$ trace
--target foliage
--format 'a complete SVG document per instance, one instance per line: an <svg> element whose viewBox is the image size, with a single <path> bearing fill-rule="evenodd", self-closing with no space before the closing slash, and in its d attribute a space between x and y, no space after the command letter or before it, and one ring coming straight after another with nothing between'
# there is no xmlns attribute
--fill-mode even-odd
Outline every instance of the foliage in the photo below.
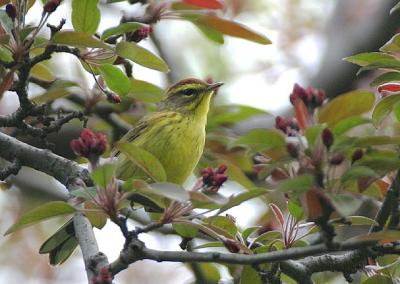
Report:
<svg viewBox="0 0 400 284"><path fill-rule="evenodd" d="M313 248L316 239L326 250L301 257L341 250L336 237L343 229L359 227L363 231L349 240L376 250L383 244L394 246L399 239L397 211L399 186L397 172L400 166L398 125L400 114L400 61L397 57L400 47L400 33L396 35L378 51L350 56L344 59L361 67L359 73L378 69L383 72L370 85L378 87L379 99L369 90L354 90L328 101L323 90L295 85L290 96L294 117L275 117L275 128L257 128L240 135L233 133L230 128L240 122L260 115L271 116L267 112L247 106L217 106L210 112L205 154L199 164L207 166L202 170L198 167L199 177L190 189L167 182L167 174L161 162L151 153L126 141L113 143L113 154L106 152L106 136L87 129L70 146L80 158L88 158L90 165L90 176L87 180L65 182L71 191L69 202L55 201L44 204L24 215L9 228L6 235L49 218L67 214L85 214L93 227L102 228L108 219L117 224L126 240L122 254L133 247L142 250L128 260L132 262L150 257L137 235L167 227L182 238L181 248L184 252L224 250L233 261L222 262L217 258L206 261L223 263L234 277L238 269L242 271L238 283L266 283L280 277L298 278L285 269L285 260L298 259L289 257L268 262L236 262L235 256L271 255L294 248ZM49 133L59 131L62 126L75 118L92 122L93 127L101 130L103 119L112 142L118 139L117 131L126 132L125 122L131 106L146 105L150 112L163 96L162 88L137 78L132 69L136 64L167 74L171 68L162 56L142 46L140 42L153 35L151 26L158 21L177 19L192 23L210 40L222 44L226 35L265 45L271 43L267 37L241 24L223 17L225 2L218 0L185 0L172 2L162 1L149 4L143 17L122 19L120 24L106 29L100 34L98 30L101 19L100 3L96 0L71 1L73 30L63 30L63 20L58 27L50 25L50 36L42 37L39 33L58 5L70 5L56 0L48 0L43 6L43 14L37 26L28 28L18 13L30 10L7 0L0 2L5 8L0 15L1 26L0 33L1 96L6 90L15 90L20 101L20 109L11 118L0 118L0 126L17 128L28 136L39 137L45 142ZM341 272L350 280L350 274L363 268L364 283L390 282L396 273L397 256L388 263L378 257L380 250L373 254L354 259L354 267L343 269L339 260L338 270L331 268L329 262L320 270L307 269L306 281L314 272L335 270ZM46 63L55 52L64 52L79 59L82 69L94 78L96 84L85 97L84 87L55 75ZM51 264L60 264L68 258L78 243L68 223L42 245L39 253L49 253ZM269 207L267 212L260 212L256 226L241 228L228 210L254 199ZM118 181L114 161L100 162L100 156L111 158L116 152L123 154L146 174L147 178ZM370 216L359 216L358 210L365 199L388 202L389 207L381 207L379 212L390 211L384 220ZM144 208L152 222L129 231L126 223L134 210ZM105 283L120 270L118 266L109 265L96 272L93 282ZM78 111L72 110L65 116L59 117L54 102L64 99L77 104ZM27 96L28 79L45 90L42 94L32 99ZM206 278L216 282L220 276L216 268L208 263L202 267ZM22 162L17 159L3 171L2 177L18 172ZM241 186L242 192L228 196L225 191L229 183ZM396 190L398 196L393 200L388 199ZM366 268L368 257L375 262ZM306 267L309 263L304 259L299 265ZM365 252L358 246L354 253ZM62 234L67 227L70 234ZM398 3L391 12L400 8Z"/></svg>

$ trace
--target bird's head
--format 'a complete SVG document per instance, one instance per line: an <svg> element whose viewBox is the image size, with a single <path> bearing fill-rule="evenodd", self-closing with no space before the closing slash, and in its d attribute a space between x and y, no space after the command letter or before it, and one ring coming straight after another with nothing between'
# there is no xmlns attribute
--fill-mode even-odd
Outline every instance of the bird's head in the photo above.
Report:
<svg viewBox="0 0 400 284"><path fill-rule="evenodd" d="M215 92L223 83L217 83L209 84L201 80L197 79L189 78L180 81L168 88L165 99L161 103L161 109L167 109L188 114L206 115L208 111L211 97Z"/></svg>

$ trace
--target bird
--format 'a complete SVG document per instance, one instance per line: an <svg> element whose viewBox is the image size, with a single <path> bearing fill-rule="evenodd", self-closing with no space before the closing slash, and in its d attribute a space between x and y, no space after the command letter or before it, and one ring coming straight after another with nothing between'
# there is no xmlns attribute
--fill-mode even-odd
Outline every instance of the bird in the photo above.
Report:
<svg viewBox="0 0 400 284"><path fill-rule="evenodd" d="M193 171L199 160L203 152L205 141L205 131L210 103L212 96L223 83L217 83L209 84L199 79L189 78L180 81L168 88L165 98L159 105L156 111L144 116L120 141L120 143L131 143L153 154L161 163L166 173L166 181L180 185L185 182L188 177ZM132 177L139 178L147 175L124 155L117 151L113 155L117 157L117 165L116 176L120 179L125 180Z"/></svg>
<svg viewBox="0 0 400 284"><path fill-rule="evenodd" d="M188 78L175 83L166 90L165 97L160 103L155 111L145 116L136 123L133 128L120 139L119 143L130 143L147 151L160 161L166 173L166 181L177 184L182 185L193 171L200 159L205 145L205 132L210 104L212 97L223 83L219 82L210 84L202 80L192 78ZM78 244L75 234L72 218L49 238L39 249L39 253L48 253L51 265L62 264L74 251ZM116 149L112 151L112 155L116 160L116 178L123 180L134 178L146 178L147 174L125 155Z"/></svg>

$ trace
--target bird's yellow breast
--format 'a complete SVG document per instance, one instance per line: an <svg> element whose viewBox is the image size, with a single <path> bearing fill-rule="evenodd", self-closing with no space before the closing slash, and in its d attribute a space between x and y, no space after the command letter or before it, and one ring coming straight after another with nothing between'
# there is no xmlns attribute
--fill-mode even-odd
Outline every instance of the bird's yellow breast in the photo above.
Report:
<svg viewBox="0 0 400 284"><path fill-rule="evenodd" d="M205 142L205 121L199 120L192 115L187 115L175 112L169 112L168 116L157 121L152 125L143 131L132 143L140 147L153 154L162 164L167 174L167 181L178 184L184 183L197 164L202 154ZM123 155L119 159L119 177L123 179L134 177L140 178L144 174L133 163L129 161Z"/></svg>

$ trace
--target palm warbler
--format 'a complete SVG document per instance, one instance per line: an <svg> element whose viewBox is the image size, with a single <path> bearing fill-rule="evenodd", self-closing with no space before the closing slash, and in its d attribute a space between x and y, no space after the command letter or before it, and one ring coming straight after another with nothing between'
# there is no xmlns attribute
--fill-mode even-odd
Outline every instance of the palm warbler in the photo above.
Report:
<svg viewBox="0 0 400 284"><path fill-rule="evenodd" d="M129 142L146 150L154 155L162 163L167 175L167 181L180 184L186 180L198 162L203 151L205 140L205 129L210 102L213 94L223 83L208 84L198 79L185 79L171 86L166 93L166 97L161 103L157 111L146 116L138 122L136 126L122 138L120 142ZM40 253L49 253L50 264L55 265L60 264L66 260L75 249L78 243L75 237L74 226L71 219L45 242L40 249ZM121 179L127 179L132 177L139 178L146 175L123 155L119 153L117 163L117 177Z"/></svg>
<svg viewBox="0 0 400 284"><path fill-rule="evenodd" d="M129 142L146 150L154 155L162 163L167 175L167 181L178 184L183 184L197 164L202 154L205 141L205 129L210 102L212 96L216 89L220 87L223 83L207 84L206 82L196 79L185 79L171 86L166 93L166 97L161 103L157 111L146 116L138 122L136 126L125 135L120 142ZM142 177L146 175L131 161L123 155L118 155L117 166L117 177L124 180L133 177Z"/></svg>

